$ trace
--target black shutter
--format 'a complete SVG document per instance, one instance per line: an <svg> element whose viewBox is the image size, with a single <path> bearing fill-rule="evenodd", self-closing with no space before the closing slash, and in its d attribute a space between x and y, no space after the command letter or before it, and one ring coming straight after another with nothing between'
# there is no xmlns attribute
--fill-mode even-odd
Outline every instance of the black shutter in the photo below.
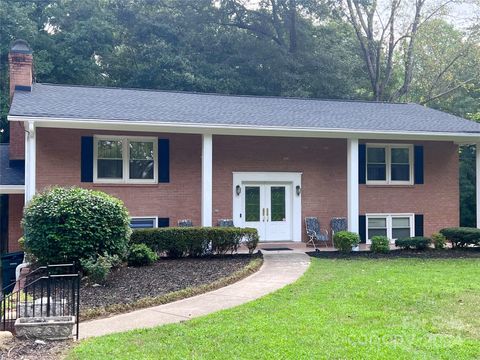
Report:
<svg viewBox="0 0 480 360"><path fill-rule="evenodd" d="M359 164L359 184L365 184L366 182L366 145L364 144L359 144L358 152Z"/></svg>
<svg viewBox="0 0 480 360"><path fill-rule="evenodd" d="M168 183L170 180L170 152L169 139L159 139L158 142L158 183Z"/></svg>
<svg viewBox="0 0 480 360"><path fill-rule="evenodd" d="M169 218L164 218L158 217L158 227L160 228L165 227L169 227Z"/></svg>
<svg viewBox="0 0 480 360"><path fill-rule="evenodd" d="M81 139L81 182L93 182L93 136L82 136Z"/></svg>
<svg viewBox="0 0 480 360"><path fill-rule="evenodd" d="M366 243L366 216L364 215L359 215L359 230L360 242L362 243Z"/></svg>
<svg viewBox="0 0 480 360"><path fill-rule="evenodd" d="M424 215L422 214L415 214L414 218L415 224L414 235L417 236L424 236Z"/></svg>
<svg viewBox="0 0 480 360"><path fill-rule="evenodd" d="M424 184L424 150L423 146L418 145L414 146L414 183L417 184Z"/></svg>

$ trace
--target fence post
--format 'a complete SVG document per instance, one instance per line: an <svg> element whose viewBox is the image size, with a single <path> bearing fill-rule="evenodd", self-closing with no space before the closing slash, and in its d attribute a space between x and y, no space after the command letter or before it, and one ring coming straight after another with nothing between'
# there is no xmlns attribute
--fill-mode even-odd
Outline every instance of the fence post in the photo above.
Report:
<svg viewBox="0 0 480 360"><path fill-rule="evenodd" d="M51 303L50 305L51 289L51 279L50 268L48 264L47 266L47 276L48 274L47 281L47 317L51 316L50 315L50 309Z"/></svg>

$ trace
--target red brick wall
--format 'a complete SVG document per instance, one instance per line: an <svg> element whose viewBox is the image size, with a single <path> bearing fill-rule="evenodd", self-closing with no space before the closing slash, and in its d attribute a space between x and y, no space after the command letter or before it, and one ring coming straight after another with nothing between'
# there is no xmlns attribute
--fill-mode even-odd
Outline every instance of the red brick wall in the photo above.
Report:
<svg viewBox="0 0 480 360"><path fill-rule="evenodd" d="M24 124L21 122L9 122L10 130L10 137L9 156L11 160L18 160L25 159L25 145Z"/></svg>
<svg viewBox="0 0 480 360"><path fill-rule="evenodd" d="M23 194L10 194L9 197L8 226L8 252L13 252L20 251L18 240L23 234L21 227L21 221L23 213L24 199Z"/></svg>
<svg viewBox="0 0 480 360"><path fill-rule="evenodd" d="M450 142L423 142L424 148L424 184L409 186L380 186L360 185L360 214L371 213L415 213L424 215L424 232L427 237L444 227L459 225L459 165L458 146Z"/></svg>
<svg viewBox="0 0 480 360"><path fill-rule="evenodd" d="M28 86L32 86L33 72L32 74L33 58L32 54L10 53L8 57L9 59L9 65L10 101L14 94L15 85ZM24 135L23 124L15 122L10 122L10 159L24 159Z"/></svg>
<svg viewBox="0 0 480 360"><path fill-rule="evenodd" d="M214 225L221 218L232 218L232 171L279 171L302 172L302 216L318 216L323 226L327 226L332 216L346 216L346 140L331 139L214 136L213 145L213 212ZM196 225L200 224L201 179L201 139L200 135L164 134L132 134L171 138L171 182L167 184L143 185L105 185L80 182L80 140L82 135L90 135L108 132L38 128L37 133L37 191L53 185L67 186L76 185L105 191L124 200L132 216L150 216L169 217L174 225L180 218L191 218ZM394 187L360 185L360 210L362 214L366 212L403 212L424 214L425 235L429 235L443 227L459 225L458 147L448 142L424 142L425 170L425 185ZM109 132L116 135L126 134L121 132Z"/></svg>
<svg viewBox="0 0 480 360"><path fill-rule="evenodd" d="M149 134L135 133L129 135L142 136L153 136L170 139L170 183L164 183L149 185L111 185L87 183L80 183L81 167L81 136L87 136L95 134L106 134L110 132L38 128L37 133L37 192L52 185L67 186L75 185L107 192L122 199L129 210L131 216L147 216L170 217L170 224L176 224L179 219L188 218L192 219L195 225L200 225L201 173L201 135L161 134ZM115 132L114 135L124 135L124 132Z"/></svg>
<svg viewBox="0 0 480 360"><path fill-rule="evenodd" d="M346 140L301 138L257 137L214 136L213 147L213 192L214 224L221 218L232 218L232 171L275 171L302 172L302 219L306 216L318 216L322 225L327 227L332 216L346 216Z"/></svg>

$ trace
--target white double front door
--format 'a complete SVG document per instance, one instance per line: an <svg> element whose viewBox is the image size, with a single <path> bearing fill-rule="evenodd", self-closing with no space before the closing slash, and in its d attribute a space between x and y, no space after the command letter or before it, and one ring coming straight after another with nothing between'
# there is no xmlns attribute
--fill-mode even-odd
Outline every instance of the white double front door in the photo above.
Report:
<svg viewBox="0 0 480 360"><path fill-rule="evenodd" d="M244 183L242 186L242 206L243 210L241 215L245 227L252 227L258 230L260 241L283 241L292 240L292 184L272 183Z"/></svg>

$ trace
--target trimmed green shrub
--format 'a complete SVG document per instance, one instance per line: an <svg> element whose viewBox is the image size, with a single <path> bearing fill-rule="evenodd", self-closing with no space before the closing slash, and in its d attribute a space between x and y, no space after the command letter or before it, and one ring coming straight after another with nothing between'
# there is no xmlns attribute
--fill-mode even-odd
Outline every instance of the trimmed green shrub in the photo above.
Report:
<svg viewBox="0 0 480 360"><path fill-rule="evenodd" d="M446 245L447 240L445 236L440 233L433 233L431 237L433 245L434 245L435 249L444 249Z"/></svg>
<svg viewBox="0 0 480 360"><path fill-rule="evenodd" d="M409 249L424 250L428 248L431 243L431 239L426 237L418 236L417 237L413 237L398 239L395 241L395 245L403 249Z"/></svg>
<svg viewBox="0 0 480 360"><path fill-rule="evenodd" d="M133 244L130 249L128 257L128 266L145 266L153 264L158 258L157 254L145 244Z"/></svg>
<svg viewBox="0 0 480 360"><path fill-rule="evenodd" d="M24 229L25 247L41 264L52 263L60 263L68 261L78 261L95 258L100 254L118 255L121 259L126 256L128 240L131 233L128 212L121 200L99 191L88 190L76 187L68 188L57 187L46 191L35 196L25 208L22 223Z"/></svg>
<svg viewBox="0 0 480 360"><path fill-rule="evenodd" d="M390 250L390 243L389 239L385 236L373 236L371 239L371 243L370 250L374 253L388 253Z"/></svg>
<svg viewBox="0 0 480 360"><path fill-rule="evenodd" d="M103 254L105 255L100 255L96 258L84 259L81 262L82 267L86 273L91 283L97 283L101 284L106 281L110 272L111 268L116 267L121 263L120 259L117 255L111 256L107 254Z"/></svg>
<svg viewBox="0 0 480 360"><path fill-rule="evenodd" d="M453 228L447 228L440 230L440 233L445 236L447 240L451 242L453 247L463 247L471 245L480 246L480 229L475 228L463 227L455 227Z"/></svg>
<svg viewBox="0 0 480 360"><path fill-rule="evenodd" d="M356 246L360 243L359 235L355 233L347 231L340 231L336 233L335 233L333 241L336 248L341 252L350 252L352 249L352 247Z"/></svg>
<svg viewBox="0 0 480 360"><path fill-rule="evenodd" d="M159 254L165 253L167 256L175 258L185 256L197 257L210 253L222 254L236 252L241 244L245 244L251 253L254 251L258 243L258 235L256 229L228 228L230 227L168 227L170 228L147 229L134 231L130 239L132 243L140 244L144 244Z"/></svg>

